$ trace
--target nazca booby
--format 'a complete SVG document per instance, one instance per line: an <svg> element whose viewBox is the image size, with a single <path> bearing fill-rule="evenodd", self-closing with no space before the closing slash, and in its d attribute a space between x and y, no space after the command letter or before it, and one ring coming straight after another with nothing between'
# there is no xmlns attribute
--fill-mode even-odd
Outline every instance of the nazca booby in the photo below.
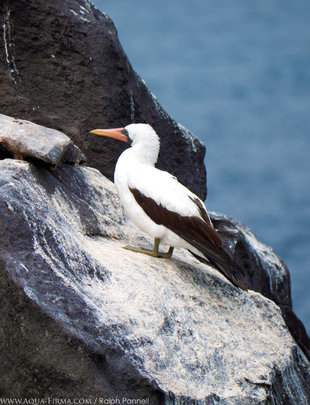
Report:
<svg viewBox="0 0 310 405"><path fill-rule="evenodd" d="M128 216L137 227L154 238L154 249L150 250L129 246L125 246L126 249L154 256L167 258L171 257L174 247L184 248L189 250L196 256L206 259L229 280L238 287L245 288L243 283L244 273L240 267L235 264L231 255L223 246L221 238L214 228L203 202L197 196L184 186L173 176L167 172L154 168L158 158L160 146L159 137L151 126L147 124L130 124L123 128L103 129L94 129L91 133L116 139L129 143L131 147L124 151L119 158L115 167L114 180L121 202ZM169 245L169 251L164 253L159 251L159 243Z"/></svg>

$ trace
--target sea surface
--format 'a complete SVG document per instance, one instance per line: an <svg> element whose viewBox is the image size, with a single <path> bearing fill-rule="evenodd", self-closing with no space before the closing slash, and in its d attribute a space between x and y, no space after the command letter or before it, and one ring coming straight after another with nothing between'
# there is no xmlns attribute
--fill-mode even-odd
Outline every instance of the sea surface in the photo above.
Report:
<svg viewBox="0 0 310 405"><path fill-rule="evenodd" d="M294 309L310 333L310 4L309 0L190 0L94 0L94 4L112 18L118 31L120 40L134 69L146 82L149 89L154 93L165 110L177 121L183 124L205 143L207 150L205 161L208 174L208 197L206 203L208 209L231 215L250 227L259 239L272 247L284 260L290 269Z"/></svg>

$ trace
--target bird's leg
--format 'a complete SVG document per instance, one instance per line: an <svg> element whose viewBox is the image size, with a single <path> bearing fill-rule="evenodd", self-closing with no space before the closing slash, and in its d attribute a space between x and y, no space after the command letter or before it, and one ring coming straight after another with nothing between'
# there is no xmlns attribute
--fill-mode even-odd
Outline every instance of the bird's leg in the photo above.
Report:
<svg viewBox="0 0 310 405"><path fill-rule="evenodd" d="M129 250L135 252L146 254L155 257L166 258L170 258L172 255L174 247L170 247L167 253L161 252L159 252L159 248L160 240L159 238L155 238L154 241L154 246L152 250L145 249L131 246L127 245L128 246L124 246L124 249Z"/></svg>
<svg viewBox="0 0 310 405"><path fill-rule="evenodd" d="M156 252L156 255L153 256L157 257L166 258L171 258L174 249L175 248L170 246L168 252L164 253L165 252L160 252L159 249L160 240L159 238L155 238L154 241L154 246L153 251Z"/></svg>

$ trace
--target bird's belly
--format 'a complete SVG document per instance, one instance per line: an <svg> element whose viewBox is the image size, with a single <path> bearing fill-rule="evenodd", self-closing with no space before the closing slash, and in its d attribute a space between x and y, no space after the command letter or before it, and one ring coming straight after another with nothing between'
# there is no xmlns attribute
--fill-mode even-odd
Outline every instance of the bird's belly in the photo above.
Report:
<svg viewBox="0 0 310 405"><path fill-rule="evenodd" d="M191 245L183 239L163 225L158 225L146 215L142 208L137 204L136 209L127 205L125 209L128 216L131 220L139 229L143 231L149 235L153 238L159 238L162 244L173 247L182 248L190 250L202 257L204 257L204 255Z"/></svg>
<svg viewBox="0 0 310 405"><path fill-rule="evenodd" d="M183 239L163 225L159 225L154 222L144 211L140 205L138 204L133 195L128 188L127 184L123 184L116 179L115 183L118 193L125 212L128 216L131 221L141 230L153 238L159 238L162 244L165 244L172 247L177 247L191 250L192 251L200 256L204 257L203 254L196 249Z"/></svg>
<svg viewBox="0 0 310 405"><path fill-rule="evenodd" d="M169 246L181 248L189 250L201 257L205 258L205 256L199 251L198 250L183 239L173 232L166 228L165 227L166 231L164 236L161 240L162 243L167 245Z"/></svg>
<svg viewBox="0 0 310 405"><path fill-rule="evenodd" d="M139 205L136 201L133 195L129 190L128 187L116 187L125 212L131 221L141 230L148 234L152 237L161 239L164 237L166 229L164 226L156 224L144 211Z"/></svg>
<svg viewBox="0 0 310 405"><path fill-rule="evenodd" d="M135 225L141 230L149 235L153 238L157 238L162 239L164 238L166 232L166 228L164 226L160 225L157 224L153 221L146 215L142 209L137 210L126 207L125 210L128 216Z"/></svg>
<svg viewBox="0 0 310 405"><path fill-rule="evenodd" d="M158 225L147 216L141 208L142 212L140 212L138 216L130 210L126 209L127 214L132 221L138 228L146 233L152 237L160 239L160 243L167 246L187 249L192 251L198 255L204 258L204 255L191 245L183 239L163 225Z"/></svg>

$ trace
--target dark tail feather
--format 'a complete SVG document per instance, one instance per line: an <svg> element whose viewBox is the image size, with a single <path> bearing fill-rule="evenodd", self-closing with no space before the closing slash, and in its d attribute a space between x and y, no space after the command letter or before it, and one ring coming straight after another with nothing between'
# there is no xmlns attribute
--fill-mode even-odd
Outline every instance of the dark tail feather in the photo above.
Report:
<svg viewBox="0 0 310 405"><path fill-rule="evenodd" d="M183 237L184 239L203 254L207 260L208 264L210 264L222 274L234 285L244 290L247 290L246 280L246 276L243 270L239 265L235 263L232 257L222 247L220 249L219 247L213 248L212 246L208 247L202 246L200 243ZM206 261L196 254L190 252L199 260L203 262Z"/></svg>

